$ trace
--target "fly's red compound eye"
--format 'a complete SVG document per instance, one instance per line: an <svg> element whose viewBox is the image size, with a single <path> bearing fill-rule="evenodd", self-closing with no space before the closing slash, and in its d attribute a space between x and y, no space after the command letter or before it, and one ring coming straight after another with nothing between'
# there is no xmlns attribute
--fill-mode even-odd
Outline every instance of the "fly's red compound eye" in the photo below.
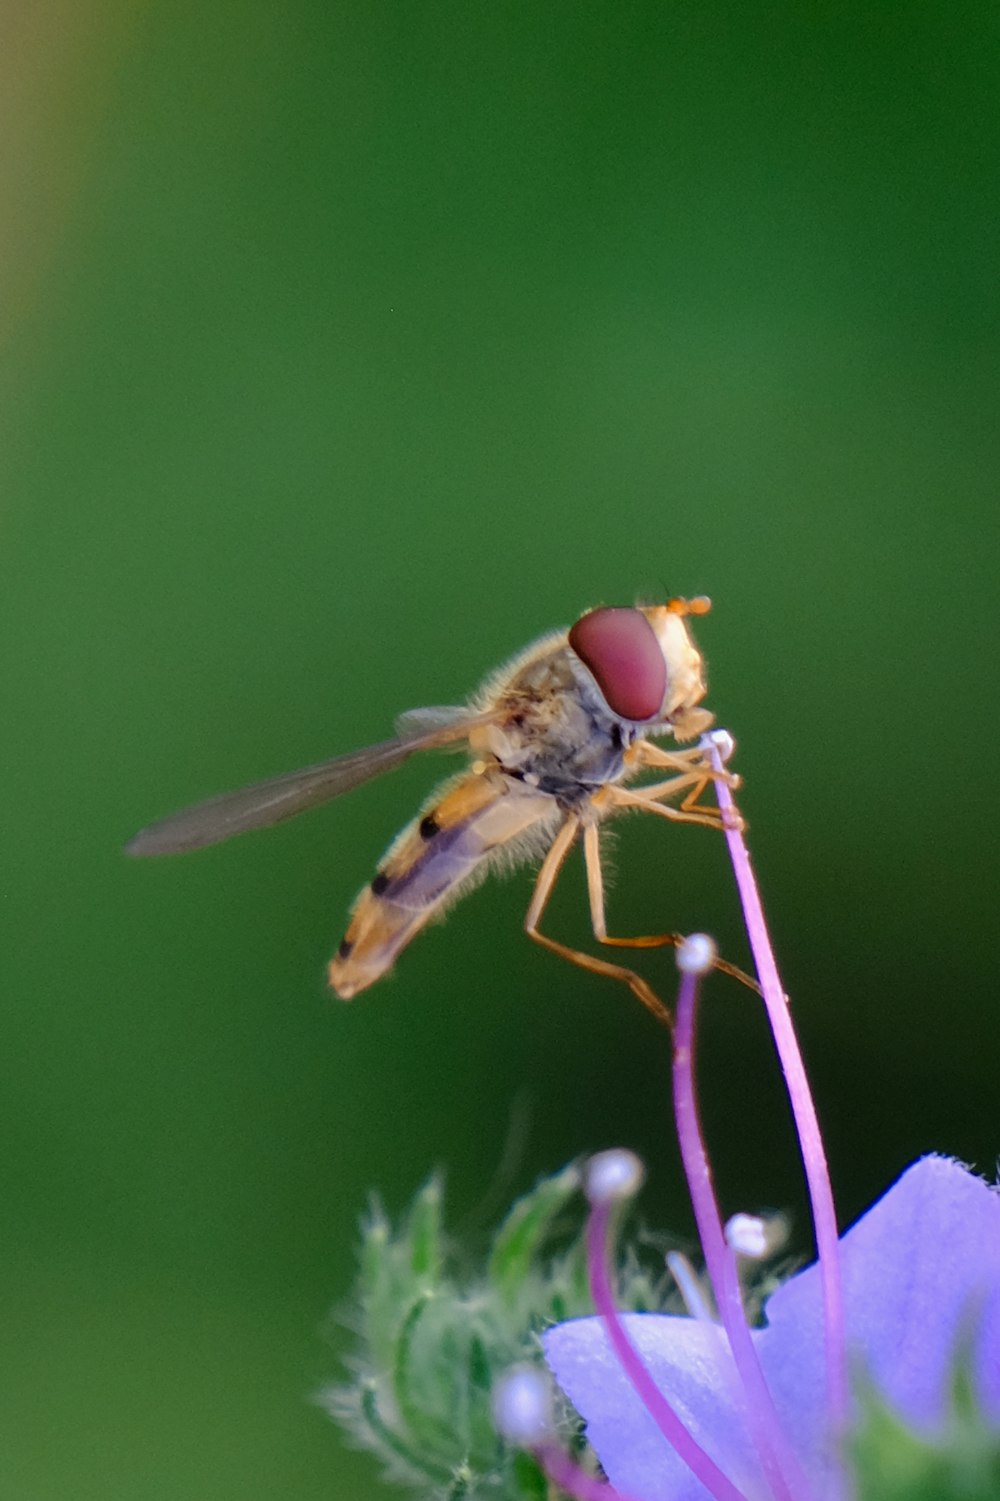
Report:
<svg viewBox="0 0 1000 1501"><path fill-rule="evenodd" d="M599 608L583 616L569 632L569 644L593 675L609 707L623 719L642 721L652 719L659 714L665 699L667 684L666 666L657 636L645 615L635 608Z"/></svg>

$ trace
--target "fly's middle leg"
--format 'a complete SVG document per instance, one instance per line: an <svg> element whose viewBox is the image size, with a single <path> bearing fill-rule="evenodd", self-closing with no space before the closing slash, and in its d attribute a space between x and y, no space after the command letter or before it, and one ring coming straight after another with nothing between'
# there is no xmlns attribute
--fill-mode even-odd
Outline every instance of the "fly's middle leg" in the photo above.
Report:
<svg viewBox="0 0 1000 1501"><path fill-rule="evenodd" d="M580 829L580 819L571 813L560 828L540 868L525 921L525 930L532 940L577 966L590 972L600 974L626 984L639 1001L665 1026L672 1027L671 1013L644 978L629 968L603 960L555 940L539 931L539 924L561 869Z"/></svg>

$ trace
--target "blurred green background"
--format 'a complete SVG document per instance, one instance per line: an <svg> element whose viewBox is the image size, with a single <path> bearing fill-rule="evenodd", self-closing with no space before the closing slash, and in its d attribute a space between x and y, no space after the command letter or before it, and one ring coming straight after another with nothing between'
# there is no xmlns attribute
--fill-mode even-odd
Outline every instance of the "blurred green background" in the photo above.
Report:
<svg viewBox="0 0 1000 1501"><path fill-rule="evenodd" d="M845 1223L924 1150L951 1152L991 1173L1000 1143L997 1097L995 792L998 407L998 30L994 6L410 3L54 4L7 16L0 153L3 805L2 1359L3 1496L242 1501L383 1495L372 1462L346 1448L309 1398L338 1372L346 1336L322 1325L352 1285L357 1218L375 1185L397 1211L432 1167L446 1165L452 1218L475 1239L494 1204L585 1149L628 1143L650 1162L647 1218L686 1236L691 1225L671 1134L666 1042L632 998L537 951L519 934L531 873L484 887L408 952L394 979L345 1008L322 982L351 898L440 770L424 762L296 823L182 860L130 865L118 847L139 824L195 798L383 737L403 707L459 700L501 659L592 605L661 592L711 593L716 607L697 633L711 663L711 705L737 738L753 849L814 1084ZM807 1245L797 1162L765 1027L745 993L716 980L703 1013L702 1097L725 1207L788 1206ZM618 931L707 927L738 962L745 950L720 841L702 831L632 823L621 832L611 913ZM553 907L550 930L586 941L582 877L572 868ZM670 961L652 955L646 971L669 991ZM513 1126L513 1170L495 1182Z"/></svg>

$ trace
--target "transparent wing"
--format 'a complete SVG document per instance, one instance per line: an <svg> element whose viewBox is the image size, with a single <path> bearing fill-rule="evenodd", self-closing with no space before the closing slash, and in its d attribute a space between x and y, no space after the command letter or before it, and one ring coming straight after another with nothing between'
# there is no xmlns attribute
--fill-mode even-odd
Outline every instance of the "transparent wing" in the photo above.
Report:
<svg viewBox="0 0 1000 1501"><path fill-rule="evenodd" d="M469 719L469 711L465 706L423 706L403 711L394 721L395 734L402 739L444 728Z"/></svg>
<svg viewBox="0 0 1000 1501"><path fill-rule="evenodd" d="M138 832L124 847L126 854L140 857L185 852L220 842L242 832L270 826L327 801L401 764L415 752L453 745L466 739L471 730L490 721L493 716L455 709L452 719L416 733L404 734L319 764L216 796L156 822Z"/></svg>

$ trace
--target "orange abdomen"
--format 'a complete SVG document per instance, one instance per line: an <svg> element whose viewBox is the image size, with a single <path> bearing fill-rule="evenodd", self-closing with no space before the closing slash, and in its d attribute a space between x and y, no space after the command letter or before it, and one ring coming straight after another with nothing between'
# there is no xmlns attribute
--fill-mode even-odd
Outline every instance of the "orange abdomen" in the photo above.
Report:
<svg viewBox="0 0 1000 1501"><path fill-rule="evenodd" d="M339 998L349 999L378 980L390 968L401 951L427 923L485 874L495 853L505 849L515 856L530 853L539 833L560 816L553 797L530 790L497 771L469 772L436 797L393 844L372 882L358 896L344 940L328 969L329 983Z"/></svg>

